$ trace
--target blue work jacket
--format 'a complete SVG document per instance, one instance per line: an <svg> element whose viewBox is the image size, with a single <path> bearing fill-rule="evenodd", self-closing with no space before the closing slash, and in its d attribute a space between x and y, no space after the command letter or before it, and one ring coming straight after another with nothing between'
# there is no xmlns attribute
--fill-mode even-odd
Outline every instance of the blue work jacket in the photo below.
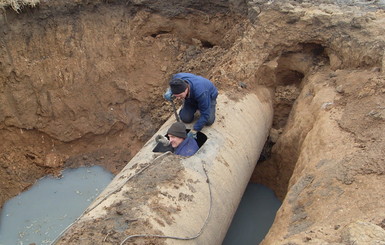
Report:
<svg viewBox="0 0 385 245"><path fill-rule="evenodd" d="M214 84L209 80L201 76L196 75L189 73L177 73L172 77L185 80L190 86L190 91L188 97L185 98L185 102L189 103L195 106L200 112L200 117L194 125L194 130L199 131L205 126L209 118L210 112L210 107L212 100L216 99L218 95L218 91Z"/></svg>
<svg viewBox="0 0 385 245"><path fill-rule="evenodd" d="M187 137L176 149L175 147L174 154L175 154L183 156L190 156L196 153L199 148L199 147L195 139L191 137Z"/></svg>

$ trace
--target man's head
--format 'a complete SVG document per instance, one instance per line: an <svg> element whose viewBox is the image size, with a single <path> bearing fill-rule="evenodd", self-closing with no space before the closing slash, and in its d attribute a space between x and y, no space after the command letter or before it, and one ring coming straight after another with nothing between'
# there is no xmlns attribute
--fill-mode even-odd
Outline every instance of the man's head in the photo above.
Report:
<svg viewBox="0 0 385 245"><path fill-rule="evenodd" d="M180 122L176 122L172 124L172 125L168 130L167 132L171 146L174 148L177 148L184 140L187 136L186 132L186 128L184 124Z"/></svg>
<svg viewBox="0 0 385 245"><path fill-rule="evenodd" d="M172 93L176 98L182 99L186 98L186 97L188 93L188 83L181 79L177 78L174 78L170 81L169 85Z"/></svg>

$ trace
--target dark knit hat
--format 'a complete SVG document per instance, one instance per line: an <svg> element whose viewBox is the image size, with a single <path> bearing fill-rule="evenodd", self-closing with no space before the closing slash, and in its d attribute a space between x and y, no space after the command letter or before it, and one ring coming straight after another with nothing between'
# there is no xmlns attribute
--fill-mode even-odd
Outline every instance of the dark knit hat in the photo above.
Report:
<svg viewBox="0 0 385 245"><path fill-rule="evenodd" d="M183 80L178 78L173 78L170 82L169 84L172 94L179 94L185 91L187 87L187 83Z"/></svg>
<svg viewBox="0 0 385 245"><path fill-rule="evenodd" d="M167 134L168 134L178 137L182 138L186 138L187 136L186 132L186 128L184 124L180 122L176 122L172 124L172 125L167 132Z"/></svg>

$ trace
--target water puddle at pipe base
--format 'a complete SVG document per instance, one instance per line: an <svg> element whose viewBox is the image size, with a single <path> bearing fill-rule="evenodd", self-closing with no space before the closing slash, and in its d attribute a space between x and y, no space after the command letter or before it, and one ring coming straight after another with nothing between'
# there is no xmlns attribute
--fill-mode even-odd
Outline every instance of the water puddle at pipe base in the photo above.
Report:
<svg viewBox="0 0 385 245"><path fill-rule="evenodd" d="M68 169L64 170L60 179L49 177L42 178L31 188L10 200L5 204L0 215L0 245L19 244L50 244L69 225L78 218L81 214L111 181L114 175L106 171L101 167L97 166L72 169ZM263 240L274 220L275 215L281 203L275 196L272 190L262 185L256 184L249 184L244 194L225 239L222 245L249 244L257 244Z"/></svg>
<svg viewBox="0 0 385 245"><path fill-rule="evenodd" d="M265 186L260 184L249 184L247 187L232 221L232 222L222 245L236 245L240 244L245 245L252 245L259 244L264 238L273 223L276 213L281 205L281 201L277 198L272 190Z"/></svg>
<svg viewBox="0 0 385 245"><path fill-rule="evenodd" d="M20 244L49 244L70 224L81 215L81 214L111 181L115 175L106 171L102 167L96 166L73 169L67 169L63 171L62 178L58 179L50 177L45 177L41 179L31 188L6 202L0 215L0 245Z"/></svg>

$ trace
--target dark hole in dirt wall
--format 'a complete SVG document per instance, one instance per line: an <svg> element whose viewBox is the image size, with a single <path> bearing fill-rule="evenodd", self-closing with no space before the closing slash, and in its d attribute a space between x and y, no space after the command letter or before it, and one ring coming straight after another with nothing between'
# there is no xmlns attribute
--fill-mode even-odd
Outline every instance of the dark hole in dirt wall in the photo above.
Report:
<svg viewBox="0 0 385 245"><path fill-rule="evenodd" d="M202 47L205 48L213 48L214 47L214 43L213 45L212 43L208 41L203 40L201 41L202 43Z"/></svg>
<svg viewBox="0 0 385 245"><path fill-rule="evenodd" d="M275 79L273 88L274 94L273 107L274 111L272 127L257 164L251 179L251 182L263 184L273 189L278 197L282 200L286 194L287 185L295 166L298 156L299 142L292 144L283 141L280 137L285 133L285 129L292 113L296 100L300 94L304 83L306 83L306 74L311 70L322 66L329 65L329 59L322 45L308 43L306 44L299 44L297 50L284 52L280 56L275 58L277 64L274 71L274 75ZM278 142L281 148L283 144L290 148L290 150L280 151L276 145ZM296 122L289 122L294 124Z"/></svg>

